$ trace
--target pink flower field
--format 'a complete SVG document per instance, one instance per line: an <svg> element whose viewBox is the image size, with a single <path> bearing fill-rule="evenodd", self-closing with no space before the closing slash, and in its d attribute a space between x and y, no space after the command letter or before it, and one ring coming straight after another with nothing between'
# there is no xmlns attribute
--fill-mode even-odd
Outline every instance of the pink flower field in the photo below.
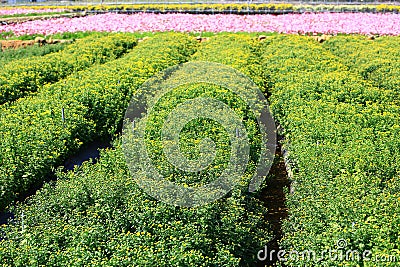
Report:
<svg viewBox="0 0 400 267"><path fill-rule="evenodd" d="M16 9L0 9L0 16L7 15L24 14L41 13L60 12L65 11L65 9L23 9L20 8Z"/></svg>
<svg viewBox="0 0 400 267"><path fill-rule="evenodd" d="M61 18L49 20L31 21L19 24L0 26L0 32L12 31L18 36L25 34L51 34L65 32L90 31L123 32L157 32L168 31L191 32L267 32L313 34L319 33L336 34L340 33L351 34L369 34L392 35L400 35L400 14L345 13L292 14L279 16L269 15L249 15L245 16L235 15L200 15L178 14L157 14L141 13L130 15L109 13L76 18Z"/></svg>

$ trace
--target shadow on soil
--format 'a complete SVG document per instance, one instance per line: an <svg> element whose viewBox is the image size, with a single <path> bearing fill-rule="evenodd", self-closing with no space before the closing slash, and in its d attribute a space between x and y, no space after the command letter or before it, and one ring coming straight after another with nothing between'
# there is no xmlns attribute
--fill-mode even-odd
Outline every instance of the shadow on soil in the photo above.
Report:
<svg viewBox="0 0 400 267"><path fill-rule="evenodd" d="M110 148L111 146L110 141L94 141L90 143L85 145L80 148L76 154L70 157L64 162L63 166L65 171L73 170L75 165L80 166L84 162L90 159L93 159L93 163L96 163L100 155L99 149ZM35 194L37 190L38 190L44 185L41 183L31 187L28 192L20 196L17 201L22 202L27 198ZM7 212L0 212L0 225L8 223L8 221L14 219L14 214ZM54 173L52 173L47 176L45 182L53 181L57 179ZM2 239L1 232L0 234L0 240Z"/></svg>
<svg viewBox="0 0 400 267"><path fill-rule="evenodd" d="M267 186L262 190L260 198L263 202L268 211L267 214L266 219L271 228L274 238L266 244L268 252L275 250L275 253L271 253L272 256L268 255L264 261L259 261L257 265L259 267L276 266L278 260L277 257L277 252L280 248L278 243L282 237L282 221L288 217L288 210L286 206L286 201L285 192L289 192L290 185L281 149L281 145L278 143L276 150L275 160L270 170L267 180Z"/></svg>

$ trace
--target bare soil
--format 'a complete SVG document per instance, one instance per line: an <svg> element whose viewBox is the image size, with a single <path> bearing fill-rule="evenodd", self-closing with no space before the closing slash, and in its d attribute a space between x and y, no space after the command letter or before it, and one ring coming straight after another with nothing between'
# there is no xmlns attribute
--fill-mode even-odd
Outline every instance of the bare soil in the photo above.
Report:
<svg viewBox="0 0 400 267"><path fill-rule="evenodd" d="M274 164L272 166L269 173L269 177L267 179L267 185L263 190L261 194L261 199L268 211L266 219L272 230L274 237L271 241L266 244L269 252L276 250L275 254L272 254L272 260L270 260L268 256L265 261L259 262L259 266L276 266L277 260L276 252L280 249L278 241L282 238L282 221L288 217L288 210L286 206L286 202L285 191L289 192L290 185L282 153L280 143L277 146Z"/></svg>
<svg viewBox="0 0 400 267"><path fill-rule="evenodd" d="M16 40L2 40L1 43L1 48L3 51L7 49L15 49L23 47L31 46L35 44L35 41L33 40L26 41Z"/></svg>

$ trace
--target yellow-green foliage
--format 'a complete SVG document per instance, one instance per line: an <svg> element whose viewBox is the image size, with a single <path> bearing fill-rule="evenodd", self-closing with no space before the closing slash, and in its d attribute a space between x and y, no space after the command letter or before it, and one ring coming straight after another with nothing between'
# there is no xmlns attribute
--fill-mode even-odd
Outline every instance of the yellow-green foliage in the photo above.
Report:
<svg viewBox="0 0 400 267"><path fill-rule="evenodd" d="M68 44L53 44L55 45L47 46L33 46L23 47L15 49L14 48L10 49L6 49L1 53L0 54L0 67L2 67L12 61L15 60L37 56L43 56L52 53L58 52L66 48Z"/></svg>
<svg viewBox="0 0 400 267"><path fill-rule="evenodd" d="M399 59L400 55L400 37L379 37L373 40L371 40L358 36L339 36L324 43L324 47L339 57L344 64L350 68L353 72L357 73L366 80L372 82L375 87L381 88L381 90L386 90L395 92L397 96L400 96L400 63Z"/></svg>
<svg viewBox="0 0 400 267"><path fill-rule="evenodd" d="M322 4L318 5L296 4L284 3L247 4L223 3L225 4L195 4L184 3L180 4L135 4L109 5L75 6L72 8L75 10L97 10L110 11L114 10L137 11L155 10L160 11L212 11L210 10L219 11L237 11L241 12L252 11L301 11L299 12L307 11L311 12L316 11L350 11L373 12L375 11L380 12L396 12L400 11L400 6L396 5L326 5Z"/></svg>
<svg viewBox="0 0 400 267"><path fill-rule="evenodd" d="M290 4L228 4L197 4L183 3L181 4L142 4L104 5L82 6L78 6L72 7L76 10L96 10L98 11L103 10L108 11L115 10L138 11L154 10L167 11L189 11L193 10L202 11L212 10L219 11L229 11L231 10L236 11L259 10L292 10L294 5Z"/></svg>
<svg viewBox="0 0 400 267"><path fill-rule="evenodd" d="M268 228L264 221L265 209L259 200L247 192L247 184L238 188L222 199L198 208L173 207L150 197L137 186L127 169L120 145L115 149L104 152L96 165L86 164L78 171L60 175L55 187L47 185L31 198L29 205L19 205L16 211L17 217L14 223L2 228L8 239L0 241L0 260L4 266L64 265L119 266L254 266L257 257L252 248L261 248L270 237ZM121 59L81 73L83 81L68 79L65 86L67 90L61 99L70 101L70 106L80 107L82 111L75 111L67 117L67 127L73 129L68 118L72 115L85 114L88 119L85 124L80 117L81 128L93 128L89 121L98 123L98 130L108 131L113 122L121 118L124 107L131 95L138 98L144 89L137 90L141 83L157 71L189 59L207 59L215 52L220 51L229 44L231 58L220 56L215 61L239 67L244 70L247 63L251 62L250 48L254 42L250 38L218 37L208 45L202 46L194 57L189 58L197 44L186 36L173 34L154 37L138 45L133 52ZM194 94L197 88L185 86L171 96L178 98ZM158 117L176 102L164 101L154 116ZM215 137L215 130L210 131L211 124L200 124L198 128ZM46 99L60 91L61 84L51 86L53 93L43 95ZM235 94L220 93L219 97L228 98L230 103L235 103ZM20 215L23 211L25 232L19 235L18 230L22 224ZM203 94L214 95L212 86L206 86ZM160 131L156 124L149 123L150 131ZM15 242L21 236L24 242ZM36 98L42 97L42 91ZM34 252L38 257L31 257ZM158 149L152 146L149 150ZM90 73L96 74L89 78Z"/></svg>
<svg viewBox="0 0 400 267"><path fill-rule="evenodd" d="M19 205L15 222L2 228L8 240L0 240L0 259L4 267L13 266L24 267L41 265L52 266L75 266L79 265L102 266L199 266L203 267L216 266L236 267L241 266L254 266L255 260L254 247L259 247L259 239L266 240L267 232L262 213L263 208L257 200L242 195L226 197L222 200L197 208L179 208L165 204L150 197L137 185L127 169L121 148L119 144L115 149L102 152L100 161L96 165L86 164L79 171L66 174L59 174L57 183L54 187L47 185L31 199L29 205ZM23 211L25 231L21 232L21 215Z"/></svg>
<svg viewBox="0 0 400 267"><path fill-rule="evenodd" d="M261 53L265 75L272 78L269 87L271 94L270 102L275 117L284 128L285 144L294 172L294 194L287 194L287 201L290 217L283 227L284 235L280 245L288 251L293 250L300 251L308 250L315 251L319 257L324 249L336 249L336 241L343 238L348 244L345 250L372 251L372 257L386 255L400 256L395 244L399 244L399 205L400 201L398 171L400 167L399 162L400 107L398 95L395 88L382 90L342 63L342 58L334 55L313 40L306 37L294 36L277 36L264 41ZM343 264L350 266L358 266L362 261L341 259L331 260L326 257L323 261L326 266L337 266ZM291 261L286 263L295 266L313 265L313 262ZM372 266L396 266L396 263L374 262ZM347 57L345 61L357 61L359 51Z"/></svg>
<svg viewBox="0 0 400 267"><path fill-rule="evenodd" d="M43 56L25 58L13 61L6 65L4 65L0 71L0 104L15 100L31 92L35 92L42 86L59 80L74 72L85 69L95 64L101 64L118 57L125 53L136 44L135 38L124 35L112 35L104 37L90 37L79 40L75 43L70 45L65 49L61 51Z"/></svg>
<svg viewBox="0 0 400 267"><path fill-rule="evenodd" d="M336 250L338 239L344 239L347 244L343 251L372 252L371 258L392 255L399 259L400 226L400 100L397 87L385 80L398 79L396 72L398 39L387 37L373 41L360 37L334 37L322 45L307 36L277 35L258 42L248 37L234 34L214 36L198 45L194 39L182 34L163 34L141 43L125 57L73 75L62 81L44 87L36 96L18 100L14 104L0 109L0 205L8 204L31 185L42 180L52 167L56 167L83 142L116 132L131 96L140 96L140 85L159 70L190 60L207 60L230 65L251 77L268 94L275 120L281 125L288 162L293 170L293 194L286 193L289 218L282 225L283 235L280 246L287 251L314 251L319 259L329 249ZM60 175L55 187L47 185L29 200L29 205L17 205L15 222L2 228L8 239L0 241L0 262L6 266L69 266L80 265L105 266L255 266L254 260L262 242L270 236L260 219L262 208L253 195L237 190L219 201L198 209L167 206L147 196L130 178L119 143L115 149L103 153L99 165L86 164L75 172ZM398 266L396 262L333 259L328 257L318 261L287 261L285 266ZM61 108L65 108L66 120L61 122ZM192 93L191 88L181 89L180 94ZM158 111L162 115L164 106L170 108L170 103L164 103ZM161 127L156 122L153 126L154 132ZM23 211L25 222L20 220Z"/></svg>
<svg viewBox="0 0 400 267"><path fill-rule="evenodd" d="M263 82L255 73L260 74L260 68L258 60L254 53L257 49L258 41L245 35L229 34L218 36L212 38L208 41L202 43L202 49L197 52L193 57L194 60L207 61L215 62L227 65L232 67L251 77L256 77L254 81L257 85L261 86ZM225 49L221 49L221 47L225 47Z"/></svg>
<svg viewBox="0 0 400 267"><path fill-rule="evenodd" d="M354 5L350 5L342 4L334 5L320 4L316 5L281 3L267 3L255 4L239 3L241 4L234 3L212 4L205 3L201 4L192 4L188 3L176 4L161 3L159 4L123 4L117 5L109 4L64 6L63 8L78 11L86 10L109 11L116 10L139 11L151 10L170 11L191 11L195 10L202 11L206 10L223 11L245 11L249 10L260 11L285 11L289 10L300 11L350 11L373 12L375 11L380 12L400 12L400 5L381 4L377 5L372 4ZM57 9L61 6L20 6L17 8L38 9Z"/></svg>
<svg viewBox="0 0 400 267"><path fill-rule="evenodd" d="M194 51L196 41L186 36L175 34L162 34L153 39L144 42L125 57L102 65L98 65L70 76L66 79L44 87L36 96L21 98L12 105L2 107L0 114L0 156L0 210L17 198L19 194L27 191L31 185L42 182L50 172L52 168L57 166L79 147L82 143L114 133L122 119L130 97L145 80L157 72L169 66L184 62ZM61 111L63 107L65 111L65 122L61 121Z"/></svg>
<svg viewBox="0 0 400 267"><path fill-rule="evenodd" d="M390 11L388 12L394 11L398 11L396 12L400 11L400 6L396 5L383 4L379 4L381 5L376 6L376 10L379 12Z"/></svg>

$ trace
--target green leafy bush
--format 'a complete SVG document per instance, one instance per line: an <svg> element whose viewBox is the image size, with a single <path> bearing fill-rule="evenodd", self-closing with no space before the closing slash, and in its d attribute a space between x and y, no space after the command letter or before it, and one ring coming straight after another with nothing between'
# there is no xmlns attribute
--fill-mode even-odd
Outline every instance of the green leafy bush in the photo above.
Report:
<svg viewBox="0 0 400 267"><path fill-rule="evenodd" d="M66 44L57 44L55 45L38 47L40 46L32 46L24 48L12 49L7 49L0 53L0 66L4 66L5 65L11 61L19 59L37 56L43 56L51 53L58 52L66 48Z"/></svg>
<svg viewBox="0 0 400 267"><path fill-rule="evenodd" d="M343 63L351 69L351 71L358 73L363 78L373 83L374 86L384 90L395 93L395 98L399 99L400 95L400 64L399 60L400 54L400 37L379 37L375 40L369 40L359 36L339 36L324 43L324 47L339 57Z"/></svg>
<svg viewBox="0 0 400 267"><path fill-rule="evenodd" d="M47 55L20 59L4 65L0 73L0 104L15 100L26 95L31 92L35 92L44 85L50 83L55 82L66 77L74 72L85 69L95 64L101 64L119 57L133 47L137 43L134 38L123 35L112 35L104 37L91 37L80 40L61 51Z"/></svg>
<svg viewBox="0 0 400 267"><path fill-rule="evenodd" d="M397 87L384 80L397 79L389 65L394 67L398 44L395 38L379 39L370 44L354 37L334 37L322 45L308 37L282 35L269 37L260 42L243 35L218 35L198 46L194 39L182 34L162 34L142 42L129 54L122 58L73 75L62 81L45 87L34 97L29 97L2 108L0 114L0 189L0 202L5 207L32 184L42 181L52 167L56 167L81 144L102 136L115 134L121 123L123 113L132 96L140 96L142 83L160 70L190 60L211 61L229 65L250 76L268 95L275 118L281 125L287 159L293 170L292 193L286 194L289 217L283 224L283 238L279 245L287 251L314 251L319 258L326 249L337 250L337 240L346 240L344 251L372 251L371 258L392 255L399 258L400 192L399 172L400 168L400 106ZM245 180L254 168L257 153L252 154L251 163L242 182L223 199L197 209L172 207L156 201L140 190L128 172L118 140L114 149L103 152L99 164L86 164L72 172L58 174L58 182L47 184L26 202L12 209L16 215L15 221L1 228L7 238L0 241L0 259L4 266L84 266L254 266L258 252L272 236L263 217L265 210L254 194L247 193ZM171 181L196 184L195 179L168 168L159 141L160 120L178 103L193 96L213 96L234 106L243 117L252 138L253 153L257 151L259 143L253 119L233 95L217 87L202 83L197 86L183 87L167 97L150 120L148 141L153 142L151 148L153 162L172 175ZM214 166L223 167L226 156L226 136L219 134L221 127L205 120L192 122L182 133L182 151L190 157L197 158L192 144L204 137L216 137L218 155ZM285 266L397 266L395 262L364 261L353 255L354 259L324 259L320 261L287 261ZM61 121L60 111L65 108L65 123ZM380 64L377 54L384 54L385 58ZM210 178L203 177L200 184ZM219 174L215 170L211 178ZM197 130L192 134L190 127Z"/></svg>
<svg viewBox="0 0 400 267"><path fill-rule="evenodd" d="M370 250L374 256L394 255L398 257L399 231L399 197L398 162L400 143L398 137L400 127L399 114L400 110L394 91L382 90L363 80L357 73L349 71L348 67L341 63L341 59L331 54L314 41L305 37L291 36L269 38L264 44L261 50L263 65L267 76L271 77L272 82L269 86L272 95L270 99L275 117L284 128L285 146L288 151L289 162L294 166L294 193L287 195L287 203L290 215L283 227L284 235L280 245L287 251L298 251L313 250L319 258L325 249L337 249L336 243L339 239L343 239L348 243L344 251L357 250L362 254L364 250ZM337 266L343 264L350 266L357 266L370 263L375 266L395 266L395 263L365 261L356 258L347 260L325 258L322 262L326 266ZM318 266L321 262L290 261L285 263L294 266L313 265ZM356 56L345 60L356 60Z"/></svg>
<svg viewBox="0 0 400 267"><path fill-rule="evenodd" d="M17 217L15 221L3 228L7 239L0 242L0 258L5 266L32 266L36 265L61 266L255 266L257 254L253 250L259 250L271 237L265 221L265 209L260 201L247 192L249 184L246 180L253 170L251 164L242 183L238 184L226 197L205 206L194 208L176 207L164 204L150 197L138 187L128 171L119 141L115 149L103 151L99 162L94 165L88 163L73 172L59 173L56 184L47 184L25 203L13 210ZM80 106L90 110L100 132L107 132L118 121L130 95L139 99L143 89L137 90L141 83L158 70L188 60L196 45L193 40L181 35L162 35L138 45L132 53L119 60L97 67L99 76L83 82L66 91L76 96L79 88L84 87L89 89L97 103L91 107L86 99L80 102ZM205 83L181 86L164 98L149 119L148 128L150 136L146 141L151 142L150 153L154 155L153 164L162 169L166 164L165 158L157 155L163 150L156 141L164 115L184 100L202 96L215 98L228 104L245 120L252 142L257 143L256 125L252 124L251 113L235 95L222 88ZM218 58L212 57L214 61L236 66L247 72L246 65L256 59L245 52L251 50L254 43L250 38L217 37L208 44L200 47L192 59L205 60L230 43L230 52ZM180 134L186 145L196 143L197 138L208 137L216 139L218 151L226 152L226 143L221 125L196 120ZM189 183L187 178L172 170L176 183ZM223 152L212 167L223 167L227 157ZM103 114L112 99L118 104L113 104L115 115ZM96 93L102 88L101 92L110 96L103 99ZM192 147L182 147L183 153L193 151ZM208 182L205 177L201 177L200 183ZM213 179L219 174L210 172ZM24 232L18 232L24 223ZM68 93L65 98L73 96ZM22 223L22 212L25 219ZM244 61L243 56L249 57ZM92 126L80 125L87 128Z"/></svg>
<svg viewBox="0 0 400 267"><path fill-rule="evenodd" d="M86 164L75 173L59 174L57 183L54 187L48 184L29 200L29 204L19 207L16 211L17 217L14 223L2 228L8 239L0 241L0 256L3 266L35 266L39 265L54 266L187 266L253 266L254 256L252 245L265 242L263 219L258 202L244 195L231 196L199 208L180 208L164 204L151 198L139 188L128 172L121 149L117 144L117 149L103 152L99 163L94 165ZM24 229L21 233L22 221L22 211L24 215Z"/></svg>
<svg viewBox="0 0 400 267"><path fill-rule="evenodd" d="M144 42L125 57L105 64L95 66L85 71L80 72L56 83L43 87L37 95L20 99L15 104L1 107L0 116L0 134L2 141L0 145L0 210L2 210L22 193L26 192L31 186L44 181L53 168L58 166L83 143L115 133L123 118L124 112L132 95L144 81L154 74L169 66L178 64L186 60L194 51L196 41L184 35L163 34ZM64 121L62 121L62 109L64 109Z"/></svg>

